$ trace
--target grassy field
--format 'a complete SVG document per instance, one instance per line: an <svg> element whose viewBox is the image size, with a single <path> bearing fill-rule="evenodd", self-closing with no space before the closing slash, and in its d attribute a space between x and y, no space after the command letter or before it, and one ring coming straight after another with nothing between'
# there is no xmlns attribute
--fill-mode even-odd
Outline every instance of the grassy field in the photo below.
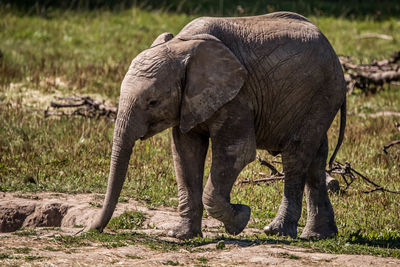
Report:
<svg viewBox="0 0 400 267"><path fill-rule="evenodd" d="M0 190L7 191L105 192L110 158L113 123L104 119L66 118L44 118L43 112L55 95L92 95L115 104L118 99L120 83L133 57L149 46L158 34L168 31L176 34L187 23L200 14L248 15L285 8L294 11L304 11L329 39L337 53L354 57L357 62L369 62L373 59L384 59L400 47L400 18L395 16L398 5L392 4L394 11L386 11L380 16L368 11L364 17L359 14L340 16L335 8L329 13L300 6L259 5L259 1L253 1L253 9L240 1L242 10L236 6L226 5L198 9L188 6L193 11L185 13L175 5L161 9L141 5L119 10L96 9L91 11L85 9L62 11L51 7L44 13L27 12L0 5ZM306 241L290 240L292 244L312 247L319 250L337 253L361 253L400 257L400 195L378 192L364 194L370 187L361 180L357 180L346 192L331 195L340 234L338 238L322 241ZM348 97L348 115L345 141L338 155L338 160L351 162L352 166L378 183L394 190L400 190L400 148L392 148L387 155L383 153L382 146L392 140L399 139L399 132L393 127L396 117L369 117L368 114L384 111L400 112L400 92L398 84L374 95L367 95L356 93ZM149 206L177 206L177 192L170 149L169 130L138 144L135 147L126 182L122 194L144 202ZM232 193L232 201L250 205L252 209L253 227L263 227L271 221L277 211L282 195L283 183L277 182L272 184L240 185L235 186ZM259 172L268 172L255 161L241 173L239 179L247 178L256 179ZM370 39L359 39L360 34L371 32L390 35L394 40ZM338 132L338 125L336 120L329 133L331 152L336 144ZM258 151L259 155L267 159L273 159L265 151ZM307 213L305 209L299 225L304 226ZM211 166L208 158L207 169ZM277 241L286 239L275 237Z"/></svg>

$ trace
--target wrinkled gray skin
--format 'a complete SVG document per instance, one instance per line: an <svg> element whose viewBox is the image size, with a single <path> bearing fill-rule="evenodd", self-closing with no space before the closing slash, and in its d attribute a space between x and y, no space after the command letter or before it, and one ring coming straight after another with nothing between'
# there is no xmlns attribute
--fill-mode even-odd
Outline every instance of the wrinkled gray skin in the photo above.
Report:
<svg viewBox="0 0 400 267"><path fill-rule="evenodd" d="M333 211L325 185L325 168L328 150L327 131L338 111L342 106L341 127L336 153L342 141L345 117L345 83L341 66L335 53L328 41L316 26L303 17L293 13L281 12L261 16L237 18L199 18L191 22L175 37L168 33L160 35L150 48L138 55L133 61L122 83L118 114L115 126L110 171L107 192L101 213L90 227L102 231L111 218L123 185L132 148L136 140L145 139L172 126L172 149L179 195L180 224L168 234L183 240L202 235L201 222L204 207L209 215L223 222L229 234L239 234L247 224L250 217L250 208L246 205L230 203L230 193L237 176L244 167L255 159L256 148L266 149L273 154L282 153L285 182L283 199L275 219L263 230L267 233L297 236L297 224L301 214L303 192L305 187L307 199L308 219L301 238L324 238L337 234ZM205 159L210 138L212 146L212 164L209 177L203 191L202 185Z"/></svg>

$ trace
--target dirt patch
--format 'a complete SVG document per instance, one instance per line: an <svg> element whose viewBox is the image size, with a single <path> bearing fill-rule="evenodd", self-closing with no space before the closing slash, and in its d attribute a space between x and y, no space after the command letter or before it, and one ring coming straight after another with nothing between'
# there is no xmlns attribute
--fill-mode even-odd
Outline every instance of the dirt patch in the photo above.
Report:
<svg viewBox="0 0 400 267"><path fill-rule="evenodd" d="M29 78L22 82L16 83L10 83L10 85L0 92L0 103L15 108L27 108L39 111L43 111L50 107L50 103L61 97L71 96L75 93L73 88L65 78L59 77L45 77L40 81L39 88L49 88L49 90L45 91L33 88ZM112 101L103 95L91 93L88 93L84 96L89 96L95 99L105 99L105 105L110 106L116 105ZM65 110L69 112L69 109Z"/></svg>
<svg viewBox="0 0 400 267"><path fill-rule="evenodd" d="M75 195L46 193L36 194L0 193L0 222L1 231L8 233L0 233L0 265L19 265L94 266L108 266L112 264L131 266L135 264L140 266L159 265L218 266L263 266L268 265L291 266L395 266L400 265L399 259L377 257L361 255L344 255L320 253L316 253L309 249L285 245L269 244L254 245L239 239L235 240L226 240L223 249L218 249L215 242L199 246L194 249L179 248L175 251L156 249L140 244L124 244L104 246L102 243L69 241L68 237L72 236L82 229L81 227L89 224L99 210L103 195L91 194L81 194ZM153 240L180 244L178 240L166 237L166 231L178 222L179 217L175 209L164 207L151 210L132 199L123 203L119 203L114 216L118 216L127 210L136 210L145 213L146 219L142 229L135 232L149 234ZM220 230L221 224L217 221L210 218L203 218L204 235L210 237L215 236ZM260 232L260 230L248 227L243 234L249 235ZM24 229L14 233L10 233L20 227L40 227L33 230ZM39 226L53 226L53 228L44 228Z"/></svg>

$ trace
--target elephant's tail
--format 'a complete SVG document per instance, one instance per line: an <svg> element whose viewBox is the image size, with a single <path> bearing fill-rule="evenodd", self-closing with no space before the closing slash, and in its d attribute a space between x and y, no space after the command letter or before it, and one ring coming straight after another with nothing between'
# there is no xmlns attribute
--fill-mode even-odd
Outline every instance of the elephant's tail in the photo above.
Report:
<svg viewBox="0 0 400 267"><path fill-rule="evenodd" d="M340 127L338 141L335 149L329 161L329 168L332 169L332 165L338 151L342 143L344 136L345 129L346 123L346 97L340 109Z"/></svg>

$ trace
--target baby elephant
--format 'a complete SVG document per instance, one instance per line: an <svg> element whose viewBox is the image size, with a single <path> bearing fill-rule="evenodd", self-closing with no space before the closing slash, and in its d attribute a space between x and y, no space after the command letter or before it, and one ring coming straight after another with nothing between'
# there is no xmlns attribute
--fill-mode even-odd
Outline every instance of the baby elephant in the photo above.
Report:
<svg viewBox="0 0 400 267"><path fill-rule="evenodd" d="M246 226L250 217L250 208L246 205L230 203L230 192L235 181L242 169L256 158L256 148L265 149L274 154L281 153L285 175L284 195L276 218L263 230L268 234L297 236L297 224L301 214L303 192L306 188L308 216L306 225L302 233L301 238L326 238L338 233L325 183L325 168L328 151L327 131L340 108L341 120L339 140L330 162L331 163L339 148L344 135L346 90L344 76L337 56L326 38L315 25L301 15L287 12L279 12L255 17L222 18L202 17L191 22L175 37L169 33L161 34L148 49L139 54L132 62L121 86L119 108L115 126L107 192L101 213L90 227L102 231L111 218L121 192L133 146L136 140L148 138L172 126L172 149L179 194L180 225L169 231L170 235L183 240L202 235L201 226L203 206L209 215L223 222L228 233L239 234ZM204 164L210 138L212 146L212 164L209 177L203 191Z"/></svg>

